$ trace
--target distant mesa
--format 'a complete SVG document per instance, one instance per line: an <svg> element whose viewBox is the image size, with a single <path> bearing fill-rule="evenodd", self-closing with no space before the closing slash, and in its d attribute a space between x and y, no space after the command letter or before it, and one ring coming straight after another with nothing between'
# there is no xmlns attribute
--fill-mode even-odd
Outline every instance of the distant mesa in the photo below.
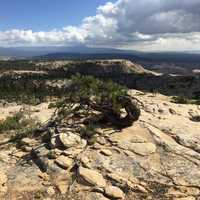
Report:
<svg viewBox="0 0 200 200"><path fill-rule="evenodd" d="M200 75L200 69L195 69L194 68L193 73L196 74Z"/></svg>

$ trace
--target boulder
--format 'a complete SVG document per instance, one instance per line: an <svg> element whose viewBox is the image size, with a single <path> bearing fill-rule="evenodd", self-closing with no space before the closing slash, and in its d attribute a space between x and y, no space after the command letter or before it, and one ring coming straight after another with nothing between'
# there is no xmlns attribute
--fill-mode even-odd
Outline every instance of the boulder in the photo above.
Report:
<svg viewBox="0 0 200 200"><path fill-rule="evenodd" d="M96 150L100 150L102 146L98 143L95 143L93 146L94 149Z"/></svg>
<svg viewBox="0 0 200 200"><path fill-rule="evenodd" d="M102 149L100 152L105 155L108 156L112 156L112 152L110 150L106 149Z"/></svg>
<svg viewBox="0 0 200 200"><path fill-rule="evenodd" d="M81 141L79 145L78 144L78 148L85 148L87 145L87 141L85 139L81 139Z"/></svg>
<svg viewBox="0 0 200 200"><path fill-rule="evenodd" d="M103 188L106 186L106 182L102 175L98 172L94 170L88 169L83 167L79 167L79 174L82 179L83 177L83 181L84 180L89 184L93 186L95 186Z"/></svg>
<svg viewBox="0 0 200 200"><path fill-rule="evenodd" d="M81 137L78 135L71 132L67 132L69 133L60 133L59 138L60 142L62 143L63 147L67 149L68 148L79 145L81 142Z"/></svg>
<svg viewBox="0 0 200 200"><path fill-rule="evenodd" d="M58 157L55 161L58 165L65 169L67 169L73 165L73 160L72 159L67 157L63 155L62 155Z"/></svg>
<svg viewBox="0 0 200 200"><path fill-rule="evenodd" d="M89 168L89 164L90 160L88 157L83 155L83 156L80 157L80 160L83 165L88 168Z"/></svg>
<svg viewBox="0 0 200 200"><path fill-rule="evenodd" d="M32 147L36 145L37 145L38 141L34 139L27 138L23 138L20 143L21 143L22 146L25 146Z"/></svg>
<svg viewBox="0 0 200 200"><path fill-rule="evenodd" d="M69 148L63 151L62 154L63 154L69 157L73 158L80 154L83 150L78 148L72 147L73 148Z"/></svg>
<svg viewBox="0 0 200 200"><path fill-rule="evenodd" d="M98 137L97 140L98 143L102 145L105 145L106 143L106 141L104 137Z"/></svg>
<svg viewBox="0 0 200 200"><path fill-rule="evenodd" d="M124 199L124 193L120 188L113 186L107 186L105 189L105 194L109 197L113 199Z"/></svg>

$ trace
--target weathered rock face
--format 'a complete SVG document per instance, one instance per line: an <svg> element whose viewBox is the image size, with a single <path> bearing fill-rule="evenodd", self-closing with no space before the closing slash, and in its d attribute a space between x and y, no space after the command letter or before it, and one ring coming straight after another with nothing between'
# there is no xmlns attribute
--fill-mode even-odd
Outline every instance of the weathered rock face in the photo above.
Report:
<svg viewBox="0 0 200 200"><path fill-rule="evenodd" d="M94 192L89 193L86 197L86 200L110 200L103 195L104 194Z"/></svg>
<svg viewBox="0 0 200 200"><path fill-rule="evenodd" d="M117 199L123 199L124 198L124 194L122 190L117 187L112 186L108 186L107 188L106 186L105 193L105 194L112 198Z"/></svg>
<svg viewBox="0 0 200 200"><path fill-rule="evenodd" d="M38 142L34 139L27 138L23 138L21 141L21 145L23 145L31 147L37 144Z"/></svg>
<svg viewBox="0 0 200 200"><path fill-rule="evenodd" d="M75 146L80 143L81 139L80 136L79 136L76 134L69 132L67 133L60 133L59 138L61 142L65 148L69 148Z"/></svg>
<svg viewBox="0 0 200 200"><path fill-rule="evenodd" d="M1 196L1 195L5 194L7 191L7 175L4 173L6 172L0 171L0 198Z"/></svg>
<svg viewBox="0 0 200 200"><path fill-rule="evenodd" d="M102 175L98 172L94 170L88 169L81 167L79 169L79 173L80 177L82 177L85 181L94 186L101 187L99 188L104 188L106 186L106 182Z"/></svg>
<svg viewBox="0 0 200 200"><path fill-rule="evenodd" d="M39 172L37 160L30 160L30 154L16 149L0 150L0 200L2 193L4 199L7 199L6 192L10 195L17 194L21 195L25 193L36 193L36 191L43 191L44 198L59 199L57 195L62 194L63 198L75 200L81 199L92 200L105 200L114 199L139 200L143 199L156 200L199 200L200 194L200 127L199 122L195 122L191 120L191 116L200 115L200 108L194 105L181 105L170 103L169 98L165 96L159 95L146 94L136 91L130 91L130 93L138 98L143 102L145 106L142 110L140 120L134 123L133 126L117 131L113 129L98 128L98 133L93 144L87 144L86 140L73 133L61 130L58 126L61 134L55 141L55 146L50 149L44 147L37 149L40 160L47 164L47 169L46 173ZM24 145L33 148L35 143L28 139L24 139ZM56 143L58 138L60 146ZM26 200L27 197L21 196Z"/></svg>
<svg viewBox="0 0 200 200"><path fill-rule="evenodd" d="M22 149L27 152L30 152L34 146L36 146L38 143L38 141L34 139L27 138L23 138L20 143L22 144L20 144Z"/></svg>
<svg viewBox="0 0 200 200"><path fill-rule="evenodd" d="M62 155L58 157L55 161L58 165L65 169L67 169L72 166L73 162L73 160L65 156Z"/></svg>
<svg viewBox="0 0 200 200"><path fill-rule="evenodd" d="M69 61L66 63L65 64L65 68L66 72L95 75L98 76L98 75L111 74L115 75L126 74L135 73L140 74L147 73L151 73L151 72L145 69L140 65L127 60L119 59L115 59L117 60L111 59L113 60L96 60L76 61ZM59 67L56 69L59 70Z"/></svg>
<svg viewBox="0 0 200 200"><path fill-rule="evenodd" d="M106 149L102 149L101 152L103 154L107 156L112 156L112 152L110 150Z"/></svg>
<svg viewBox="0 0 200 200"><path fill-rule="evenodd" d="M127 145L128 149L129 150L135 153L143 156L147 156L156 152L156 145L155 145L152 143L132 143Z"/></svg>
<svg viewBox="0 0 200 200"><path fill-rule="evenodd" d="M21 71L10 71L0 74L0 91L3 97L5 92L8 90L15 98L17 92L18 96L19 95L24 92L30 93L34 93L35 89L45 88L50 95L51 91L57 92L61 90L67 86L70 82L65 78L78 73L85 75L92 75L101 78L107 78L124 85L131 89L132 88L140 90L151 91L157 91L164 94L171 95L185 95L191 97L198 96L199 94L200 77L198 73L191 75L176 76L166 75L158 75L157 73L144 69L141 65L131 62L127 60L89 60L85 61L57 61L36 63L36 65L41 66L42 71L29 71L25 70ZM11 81L8 85L6 80ZM41 81L37 78L40 77Z"/></svg>

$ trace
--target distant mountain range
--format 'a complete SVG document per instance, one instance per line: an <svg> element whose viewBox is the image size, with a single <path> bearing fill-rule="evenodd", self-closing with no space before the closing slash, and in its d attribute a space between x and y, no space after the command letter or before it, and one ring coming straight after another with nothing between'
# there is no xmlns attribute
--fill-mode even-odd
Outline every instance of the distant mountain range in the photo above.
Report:
<svg viewBox="0 0 200 200"><path fill-rule="evenodd" d="M63 46L59 47L55 46L51 46L49 47L22 47L8 48L0 47L0 58L8 57L14 59L25 59L29 58L36 59L126 59L138 61L155 62L160 62L191 63L200 63L200 52L163 52L151 53L135 51L128 50L124 50L109 48L97 48L82 46L63 47Z"/></svg>
<svg viewBox="0 0 200 200"><path fill-rule="evenodd" d="M54 46L51 46L47 47L16 47L10 48L0 47L0 56L12 57L19 58L23 58L36 56L40 56L53 53L64 53L83 54L91 54L95 53L99 54L110 53L118 53L122 54L127 53L133 53L136 51L131 51L121 50L109 48L95 48L83 46L77 46L67 47L59 46L61 47Z"/></svg>

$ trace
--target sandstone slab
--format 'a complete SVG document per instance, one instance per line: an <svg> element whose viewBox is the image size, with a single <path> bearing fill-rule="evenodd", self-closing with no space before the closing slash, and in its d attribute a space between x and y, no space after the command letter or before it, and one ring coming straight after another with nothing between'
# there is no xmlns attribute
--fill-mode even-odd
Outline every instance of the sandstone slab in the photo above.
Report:
<svg viewBox="0 0 200 200"><path fill-rule="evenodd" d="M62 155L58 157L55 161L58 165L65 169L67 169L73 165L73 160L72 159L67 157L63 155Z"/></svg>
<svg viewBox="0 0 200 200"><path fill-rule="evenodd" d="M89 193L86 197L86 200L111 200L105 197L104 196L103 194L94 192Z"/></svg>
<svg viewBox="0 0 200 200"><path fill-rule="evenodd" d="M112 152L110 150L106 149L102 149L100 152L105 155L108 156L112 156Z"/></svg>
<svg viewBox="0 0 200 200"><path fill-rule="evenodd" d="M6 174L2 171L0 171L0 195L2 193L6 193L7 189L7 179L8 179Z"/></svg>
<svg viewBox="0 0 200 200"><path fill-rule="evenodd" d="M85 181L94 186L100 187L104 187L106 186L106 182L102 175L98 172L94 170L89 169L81 167L79 167L79 173L80 177L82 177Z"/></svg>
<svg viewBox="0 0 200 200"><path fill-rule="evenodd" d="M59 138L60 141L65 148L69 148L77 145L81 143L81 139L80 136L71 132L67 132L69 133L60 133Z"/></svg>
<svg viewBox="0 0 200 200"><path fill-rule="evenodd" d="M116 199L124 199L124 195L123 191L119 188L114 186L107 186L105 189L105 194L110 197Z"/></svg>
<svg viewBox="0 0 200 200"><path fill-rule="evenodd" d="M147 156L151 154L156 152L156 145L152 143L132 143L128 145L128 149L131 151L132 151L137 154L144 156Z"/></svg>
<svg viewBox="0 0 200 200"><path fill-rule="evenodd" d="M31 147L35 146L38 142L37 141L37 140L29 138L23 138L20 143L22 144L20 145Z"/></svg>

